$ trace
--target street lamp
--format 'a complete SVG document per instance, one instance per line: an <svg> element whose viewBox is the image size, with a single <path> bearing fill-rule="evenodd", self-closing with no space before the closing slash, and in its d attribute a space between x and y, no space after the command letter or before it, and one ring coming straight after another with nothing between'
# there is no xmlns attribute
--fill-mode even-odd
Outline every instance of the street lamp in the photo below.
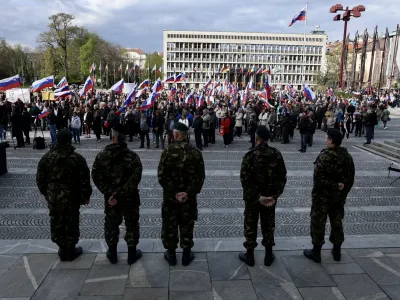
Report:
<svg viewBox="0 0 400 300"><path fill-rule="evenodd" d="M332 6L329 11L331 13L335 13L335 14L339 11L344 11L343 15L339 14L336 15L333 19L334 21L338 21L343 20L344 22L344 31L342 47L341 63L340 72L340 88L343 89L343 78L345 54L345 49L347 30L347 22L351 20L349 19L352 17L357 18L361 17L361 12L365 12L365 7L362 5L355 6L354 8L350 10L349 7L344 8L342 4L337 4L333 6ZM357 45L354 46L357 47Z"/></svg>

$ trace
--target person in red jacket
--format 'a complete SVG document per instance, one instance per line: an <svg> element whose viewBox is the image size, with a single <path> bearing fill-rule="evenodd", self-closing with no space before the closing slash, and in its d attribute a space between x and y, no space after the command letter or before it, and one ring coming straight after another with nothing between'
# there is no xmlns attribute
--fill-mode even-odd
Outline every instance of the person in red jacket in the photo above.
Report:
<svg viewBox="0 0 400 300"><path fill-rule="evenodd" d="M230 124L230 118L227 117L226 114L223 114L220 126L220 133L223 137L224 143L224 147L226 147L227 148L230 141L229 142Z"/></svg>

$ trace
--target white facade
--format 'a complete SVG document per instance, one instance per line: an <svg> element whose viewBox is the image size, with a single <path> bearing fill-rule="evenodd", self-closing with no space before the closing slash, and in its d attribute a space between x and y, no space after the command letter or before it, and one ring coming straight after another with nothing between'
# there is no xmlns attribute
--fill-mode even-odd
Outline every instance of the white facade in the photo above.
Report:
<svg viewBox="0 0 400 300"><path fill-rule="evenodd" d="M140 66L141 69L144 69L145 64L147 56L142 50L135 48L125 48L123 49L124 55L124 61L127 62ZM126 67L124 66L123 66L124 68Z"/></svg>
<svg viewBox="0 0 400 300"><path fill-rule="evenodd" d="M186 83L193 87L201 87L210 77L217 80L227 78L232 82L237 81L241 87L250 79L239 74L235 75L235 70L244 69L244 74L251 68L270 67L272 71L272 84L279 88L291 84L296 88L300 88L304 81L311 86L316 85L316 76L319 71L324 68L327 39L327 35L322 32L315 34L307 34L305 43L303 34L253 33L227 32L175 31L165 30L163 38L164 64L164 78L186 71ZM227 74L218 74L218 70L228 66L231 71ZM261 75L257 75L257 87L263 86ZM303 82L303 65L305 68ZM305 45L305 54L302 53ZM305 56L305 65L302 63Z"/></svg>

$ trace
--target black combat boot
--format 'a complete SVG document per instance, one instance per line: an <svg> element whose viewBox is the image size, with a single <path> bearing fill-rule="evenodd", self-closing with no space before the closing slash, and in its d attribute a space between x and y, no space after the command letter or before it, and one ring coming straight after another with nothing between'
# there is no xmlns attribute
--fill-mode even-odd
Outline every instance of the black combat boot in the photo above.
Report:
<svg viewBox="0 0 400 300"><path fill-rule="evenodd" d="M64 247L59 247L58 254L60 261L65 262L63 261L67 261L68 257L67 259L67 255L68 249Z"/></svg>
<svg viewBox="0 0 400 300"><path fill-rule="evenodd" d="M304 250L304 256L305 256L310 259L317 263L321 263L321 251L322 245L315 245L314 244L313 249L308 249Z"/></svg>
<svg viewBox="0 0 400 300"><path fill-rule="evenodd" d="M249 266L253 266L255 265L254 254L254 249L247 249L247 252L245 252L239 253L239 259L243 262L247 264Z"/></svg>
<svg viewBox="0 0 400 300"><path fill-rule="evenodd" d="M340 261L341 259L341 244L334 244L334 246L331 252L333 256L333 259L336 261Z"/></svg>
<svg viewBox="0 0 400 300"><path fill-rule="evenodd" d="M141 250L137 249L135 248L137 247L129 247L128 245L128 260L127 258L128 265L131 265L135 263L142 255L142 254Z"/></svg>
<svg viewBox="0 0 400 300"><path fill-rule="evenodd" d="M74 260L81 255L83 251L81 247L77 247L74 246L70 247L69 246L67 253L67 261L72 261Z"/></svg>
<svg viewBox="0 0 400 300"><path fill-rule="evenodd" d="M194 259L195 258L194 254L191 250L191 248L185 248L183 249L182 260L182 265L184 266L188 266Z"/></svg>
<svg viewBox="0 0 400 300"><path fill-rule="evenodd" d="M273 262L275 259L275 257L272 250L272 246L266 246L265 248L265 252L264 265L267 266L271 266Z"/></svg>
<svg viewBox="0 0 400 300"><path fill-rule="evenodd" d="M175 266L177 262L176 255L176 251L175 249L171 249L166 251L165 250L164 257L167 262L168 262L170 266Z"/></svg>
<svg viewBox="0 0 400 300"><path fill-rule="evenodd" d="M109 260L111 264L116 264L118 262L117 253L117 244L113 245L110 245L108 250L106 254L107 259Z"/></svg>

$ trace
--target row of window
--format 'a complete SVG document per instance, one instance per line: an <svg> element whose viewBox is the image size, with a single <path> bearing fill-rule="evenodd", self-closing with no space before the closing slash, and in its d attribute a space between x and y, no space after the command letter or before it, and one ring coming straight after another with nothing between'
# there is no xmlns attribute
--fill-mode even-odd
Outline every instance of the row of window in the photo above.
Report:
<svg viewBox="0 0 400 300"><path fill-rule="evenodd" d="M172 72L175 70L183 70L187 72L192 72L196 71L196 73L218 73L222 70L223 66L220 65L212 67L210 66L206 66L202 64L198 65L190 64L173 64L167 63L167 71ZM302 72L304 66L300 65L270 65L271 70L276 70L284 72ZM252 68L248 66L248 68L236 65L231 68L229 72L233 74L242 72L239 70L243 69L243 73ZM319 66L307 66L306 64L305 69L307 71L319 71L321 67ZM254 67L255 71L257 71L261 68L265 69L264 66L259 65Z"/></svg>
<svg viewBox="0 0 400 300"><path fill-rule="evenodd" d="M239 35L205 34L167 34L167 38L172 39L215 39L238 40L261 40L282 41L304 41L304 37L298 36L265 36ZM313 37L306 37L306 41L313 42L321 42L325 41L321 38Z"/></svg>
<svg viewBox="0 0 400 300"><path fill-rule="evenodd" d="M206 43L167 43L167 51L205 51L209 50L214 51L269 51L296 51L304 49L304 45L286 45L264 44L240 44ZM307 46L306 44L305 49L306 51L322 51L324 46Z"/></svg>
<svg viewBox="0 0 400 300"><path fill-rule="evenodd" d="M179 61L184 60L189 61L193 60L194 61L198 60L211 61L223 62L232 60L236 61L240 60L249 61L284 61L282 62L289 61L293 62L296 61L303 61L303 56L289 55L263 55L241 54L195 54L173 53L167 53L167 61L174 60ZM322 57L318 56L306 56L305 58L306 62L320 62Z"/></svg>

